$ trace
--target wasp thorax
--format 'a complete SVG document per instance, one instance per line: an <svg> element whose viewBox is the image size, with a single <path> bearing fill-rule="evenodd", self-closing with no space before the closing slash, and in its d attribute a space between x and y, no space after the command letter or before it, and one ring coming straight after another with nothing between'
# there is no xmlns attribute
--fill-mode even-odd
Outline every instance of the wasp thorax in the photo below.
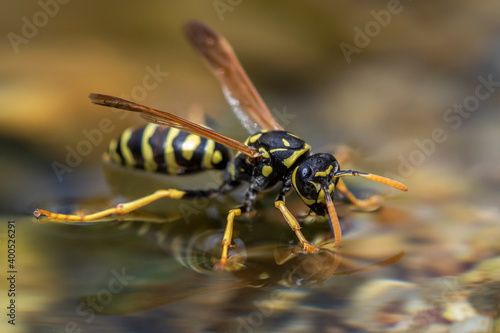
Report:
<svg viewBox="0 0 500 333"><path fill-rule="evenodd" d="M324 193L321 193L324 185L329 191L330 196L333 191L336 180L333 179L335 172L339 171L339 164L333 155L324 153L319 154L314 154L303 161L295 170L292 179L294 188L306 205L315 210L316 206L321 205L322 201L324 201Z"/></svg>

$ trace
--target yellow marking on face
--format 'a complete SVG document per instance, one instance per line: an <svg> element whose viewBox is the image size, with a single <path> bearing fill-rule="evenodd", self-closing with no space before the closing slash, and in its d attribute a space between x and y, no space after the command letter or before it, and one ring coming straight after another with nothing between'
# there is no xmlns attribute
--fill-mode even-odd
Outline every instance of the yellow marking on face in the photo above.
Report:
<svg viewBox="0 0 500 333"><path fill-rule="evenodd" d="M182 155L186 160L190 160L192 157L194 152L199 145L201 141L201 137L198 136L193 134L189 134L185 139L182 145Z"/></svg>
<svg viewBox="0 0 500 333"><path fill-rule="evenodd" d="M291 146L290 145L290 144L286 139L282 138L283 144L287 147Z"/></svg>
<svg viewBox="0 0 500 333"><path fill-rule="evenodd" d="M124 158L125 162L126 165L132 167L136 164L131 151L127 145L132 135L132 129L128 127L123 133L120 140L120 146L122 154Z"/></svg>
<svg viewBox="0 0 500 333"><path fill-rule="evenodd" d="M208 169L209 169L213 168L212 161L212 154L215 148L215 142L211 140L207 140L205 146L202 164L203 168Z"/></svg>
<svg viewBox="0 0 500 333"><path fill-rule="evenodd" d="M318 194L321 190L321 188L320 184L313 181L309 181L309 183L311 183L315 188L317 193L318 191Z"/></svg>
<svg viewBox="0 0 500 333"><path fill-rule="evenodd" d="M306 153L310 150L310 146L307 144L305 144L305 146L303 149L294 151L292 155L287 158L283 160L283 164L288 168L289 168L295 163L298 158Z"/></svg>
<svg viewBox="0 0 500 333"><path fill-rule="evenodd" d="M271 149L270 152L273 153L279 151L287 151L290 149L286 148L273 148L275 149Z"/></svg>
<svg viewBox="0 0 500 333"><path fill-rule="evenodd" d="M179 130L175 128L170 128L168 133L167 135L165 147L165 159L168 167L169 173L174 170L180 170L184 169L182 166L178 165L176 161L175 156L174 150L172 146L173 141L178 135L180 131L181 130ZM178 172L173 172L176 173Z"/></svg>
<svg viewBox="0 0 500 333"><path fill-rule="evenodd" d="M323 190L320 190L319 195L318 193L318 197L316 201L316 202L321 203L322 203L326 204L325 195Z"/></svg>
<svg viewBox="0 0 500 333"><path fill-rule="evenodd" d="M264 177L268 177L271 173L273 170L271 166L267 166L267 165L262 168L262 173Z"/></svg>
<svg viewBox="0 0 500 333"><path fill-rule="evenodd" d="M320 187L319 192L317 202L326 204L325 194L323 189L321 188ZM330 184L328 188L329 193L330 197L333 192L334 188L334 184ZM317 189L318 191L318 186ZM318 185L319 187L319 184Z"/></svg>
<svg viewBox="0 0 500 333"><path fill-rule="evenodd" d="M292 174L292 182L296 191L296 192L302 200L306 205L311 205L315 203L315 201L311 199L309 199L305 197L297 190L296 179L296 174L299 168L297 167Z"/></svg>
<svg viewBox="0 0 500 333"><path fill-rule="evenodd" d="M109 147L109 155L114 162L118 164L122 164L122 160L120 156L116 151L116 150L118 146L118 141L115 139L114 139L110 142Z"/></svg>
<svg viewBox="0 0 500 333"><path fill-rule="evenodd" d="M319 171L315 173L316 178L317 177L322 176L328 176L331 171L333 167L333 165L331 165L326 169L328 170L323 171Z"/></svg>
<svg viewBox="0 0 500 333"><path fill-rule="evenodd" d="M212 158L212 164L215 165L222 161L223 157L222 158L222 153L218 150L216 150L213 155Z"/></svg>
<svg viewBox="0 0 500 333"><path fill-rule="evenodd" d="M154 160L153 150L151 145L149 144L149 140L153 135L158 126L154 124L148 124L144 129L141 142L141 148L142 154L144 161L144 166L146 170L152 171L156 171L158 167L156 162Z"/></svg>

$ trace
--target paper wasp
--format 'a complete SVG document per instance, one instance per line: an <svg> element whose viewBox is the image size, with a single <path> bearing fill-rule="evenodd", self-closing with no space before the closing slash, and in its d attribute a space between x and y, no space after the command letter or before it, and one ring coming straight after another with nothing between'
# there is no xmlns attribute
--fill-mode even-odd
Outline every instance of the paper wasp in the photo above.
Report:
<svg viewBox="0 0 500 333"><path fill-rule="evenodd" d="M223 267L227 264L228 250L231 244L234 220L236 216L254 211L254 204L259 193L281 185L274 205L281 213L299 240L304 251L308 253L315 253L320 250L303 236L300 224L285 205L285 198L293 189L313 213L322 216L327 216L334 232L335 246L339 247L341 240L341 229L333 201L334 190L342 195L354 206L367 209L377 202L378 198L359 200L347 188L341 178L345 176L360 176L407 192L407 187L397 181L369 173L340 169L339 163L333 155L326 153L312 154L310 146L301 138L284 130L274 118L248 77L228 42L221 36L202 23L193 21L185 25L186 36L207 63L212 72L220 82L226 99L241 122L251 135L242 143L205 127L169 113L115 97L92 93L89 97L94 104L137 112L146 120L154 124L137 131L125 131L119 140L111 143L109 153L113 161L127 166L158 172L181 175L206 169L223 169L222 184L217 188L205 190L181 190L175 189L159 190L152 194L94 214L78 216L53 213L39 209L34 212L35 217L46 216L51 220L62 222L81 222L94 221L106 216L127 214L161 198L183 199L212 198L229 192L244 183L249 185L241 205L229 211L222 241L223 249L218 267ZM234 149L238 152L231 160L226 147Z"/></svg>

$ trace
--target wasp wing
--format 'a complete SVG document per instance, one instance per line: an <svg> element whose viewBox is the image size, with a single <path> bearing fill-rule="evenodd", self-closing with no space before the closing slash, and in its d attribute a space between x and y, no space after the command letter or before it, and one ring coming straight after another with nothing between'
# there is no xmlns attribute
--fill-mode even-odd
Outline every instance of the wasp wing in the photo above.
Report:
<svg viewBox="0 0 500 333"><path fill-rule="evenodd" d="M161 125L165 125L215 141L234 149L250 157L256 157L258 153L256 149L248 146L238 141L223 135L210 129L167 112L158 110L123 99L107 95L91 93L89 97L94 104L126 110L140 113L141 117L149 122Z"/></svg>
<svg viewBox="0 0 500 333"><path fill-rule="evenodd" d="M260 128L270 130L283 130L282 126L275 119L248 77L227 40L202 23L197 21L191 21L185 25L185 32L188 39L207 62L212 72L221 84L224 95L233 110L245 128L252 134L258 131L260 125Z"/></svg>

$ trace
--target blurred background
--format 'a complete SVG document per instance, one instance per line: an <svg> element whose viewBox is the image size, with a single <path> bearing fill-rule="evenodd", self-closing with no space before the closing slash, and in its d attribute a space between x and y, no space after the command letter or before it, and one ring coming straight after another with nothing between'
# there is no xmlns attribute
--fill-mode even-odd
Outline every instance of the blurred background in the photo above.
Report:
<svg viewBox="0 0 500 333"><path fill-rule="evenodd" d="M92 92L114 95L186 116L192 107L202 107L209 118L207 122L218 131L243 141L246 135L232 115L216 81L182 35L183 23L194 18L208 24L228 39L263 98L278 115L278 121L312 145L314 151L334 152L349 146L350 158L347 168L382 174L404 182L411 190L403 194L366 181L350 181L354 187L382 193L387 198L383 209L373 214L351 213L349 219L363 231L363 223L376 224L382 234L397 240L392 251L406 251L396 270L361 277L363 284L375 278L393 282L406 291L383 300L407 304L406 289L414 291L445 276L457 277L477 268L481 262L500 256L499 232L500 138L500 21L500 4L493 2L443 1L358 1L354 2L316 1L150 1L146 4L130 1L68 1L46 0L3 3L0 24L2 35L0 53L0 211L3 221L18 220L20 274L32 276L19 286L26 298L18 310L19 324L12 331L60 332L74 313L61 315L57 310L74 301L64 289L76 290L89 278L79 275L72 281L67 272L93 265L92 257L82 254L90 244L105 244L109 251L123 251L125 239L109 243L113 227L98 229L34 224L30 215L35 208L80 207L75 201L102 198L112 201L113 195L102 170L101 156L109 141L128 127L145 123L138 117L92 105L87 96ZM343 315L333 322L328 319L340 296L330 294L336 283L330 282L325 303L312 290L307 304L293 303L301 314L293 324L289 316L272 316L262 323L244 327L256 331L293 331L308 329L325 332L369 331L375 328L424 331L434 326L450 332L459 321L476 328L495 313L470 304L471 285L456 286L458 302L468 309L453 317L455 307L444 302L431 307L435 298L416 297L421 303L409 312L375 308L367 318L357 314L356 296L341 295ZM103 328L134 332L144 323L137 317L94 321L91 332ZM241 321L193 328L181 324L176 331L234 331L241 328ZM104 285L111 276L109 263L102 261L103 276L91 278ZM148 312L159 330L174 323L158 319L162 312ZM255 312L254 293L245 310L243 304L239 316ZM64 301L44 310L47 300L57 293ZM485 302L494 304L500 297L495 291ZM85 332L81 324L86 317L77 315L75 320ZM350 287L354 294L361 287L361 282ZM389 246L386 238L373 247ZM71 241L78 232L77 246ZM297 310L279 309L289 314ZM168 318L184 318L180 313ZM495 283L493 279L477 283Z"/></svg>

